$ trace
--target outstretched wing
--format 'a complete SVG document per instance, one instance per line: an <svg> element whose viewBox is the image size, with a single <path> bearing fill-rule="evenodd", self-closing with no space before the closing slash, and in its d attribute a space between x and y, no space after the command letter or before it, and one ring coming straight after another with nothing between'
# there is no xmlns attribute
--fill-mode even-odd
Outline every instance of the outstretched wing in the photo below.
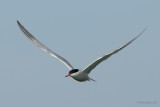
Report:
<svg viewBox="0 0 160 107"><path fill-rule="evenodd" d="M89 65L83 70L81 71L87 73L88 75L91 71L92 70L96 67L96 66L102 62L107 59L114 54L118 52L129 45L130 44L140 36L146 29L146 27L140 34L125 44L123 46L116 49L105 55L100 57L93 62Z"/></svg>
<svg viewBox="0 0 160 107"><path fill-rule="evenodd" d="M36 45L44 51L50 55L54 57L60 61L67 66L70 70L73 69L74 69L70 63L64 58L52 51L43 44L30 33L27 31L19 21L16 22L18 23L20 30L21 28L21 30L29 40L30 40Z"/></svg>

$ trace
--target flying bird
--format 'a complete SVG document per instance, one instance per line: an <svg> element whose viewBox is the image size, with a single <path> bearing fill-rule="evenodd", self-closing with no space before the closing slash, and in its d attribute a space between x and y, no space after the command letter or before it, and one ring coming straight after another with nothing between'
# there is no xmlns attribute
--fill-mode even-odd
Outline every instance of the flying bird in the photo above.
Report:
<svg viewBox="0 0 160 107"><path fill-rule="evenodd" d="M76 69L64 58L51 50L42 43L37 39L26 29L25 28L18 20L17 23L20 29L28 39L36 45L41 49L53 57L57 59L63 63L69 70L69 73L64 77L71 77L76 80L80 82L88 81L93 80L91 81L95 81L95 80L89 77L89 73L98 65L102 62L107 59L114 54L119 52L121 50L126 47L139 37L146 29L146 28L138 35L132 39L122 46L98 58L86 67L83 69L82 70Z"/></svg>

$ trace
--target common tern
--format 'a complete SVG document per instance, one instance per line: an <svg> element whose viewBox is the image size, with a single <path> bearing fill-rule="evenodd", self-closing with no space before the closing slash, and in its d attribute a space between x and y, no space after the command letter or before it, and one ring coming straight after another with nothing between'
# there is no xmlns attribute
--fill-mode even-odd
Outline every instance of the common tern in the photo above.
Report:
<svg viewBox="0 0 160 107"><path fill-rule="evenodd" d="M89 73L99 64L105 60L107 59L114 54L118 52L129 45L130 44L140 36L146 29L146 28L139 34L135 37L122 46L98 58L82 70L76 69L64 58L51 50L48 48L42 43L37 39L28 31L25 28L18 20L17 23L20 29L25 35L28 39L44 51L53 57L57 59L62 62L65 66L69 68L70 71L69 72L65 77L71 77L76 80L80 82L87 81L91 81L89 80L95 81L95 80L89 77Z"/></svg>

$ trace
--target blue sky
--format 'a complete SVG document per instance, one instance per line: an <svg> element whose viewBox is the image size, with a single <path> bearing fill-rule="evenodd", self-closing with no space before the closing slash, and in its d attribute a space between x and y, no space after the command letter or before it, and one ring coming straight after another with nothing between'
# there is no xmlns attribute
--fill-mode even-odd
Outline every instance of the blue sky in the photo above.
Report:
<svg viewBox="0 0 160 107"><path fill-rule="evenodd" d="M80 107L84 106L93 107L102 106L107 107L144 107L148 106L153 107L160 107L160 91L159 80L160 70L159 66L160 62L160 35L160 25L159 0L56 0L45 0L41 1L35 0L29 0L25 1L21 0L16 0L12 1L6 0L1 0L0 7L0 11L1 17L0 24L0 46L1 52L0 59L0 107L65 107ZM70 78L63 77L68 73L68 69L58 61L39 49L30 42L26 38L20 31L15 20L18 20L35 36L48 47L68 60L76 68L82 69L85 67L98 57L122 45L142 31L147 26L147 30L135 42L117 54L113 56L95 68L90 75L90 76L98 82L88 82L80 83Z"/></svg>

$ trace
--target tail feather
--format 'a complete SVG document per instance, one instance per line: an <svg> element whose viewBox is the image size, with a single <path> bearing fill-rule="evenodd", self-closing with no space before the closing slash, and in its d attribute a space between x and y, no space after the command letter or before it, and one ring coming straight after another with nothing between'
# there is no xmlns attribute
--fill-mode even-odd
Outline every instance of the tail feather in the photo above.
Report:
<svg viewBox="0 0 160 107"><path fill-rule="evenodd" d="M91 78L89 78L89 82L91 80L95 82L97 82L97 81Z"/></svg>

